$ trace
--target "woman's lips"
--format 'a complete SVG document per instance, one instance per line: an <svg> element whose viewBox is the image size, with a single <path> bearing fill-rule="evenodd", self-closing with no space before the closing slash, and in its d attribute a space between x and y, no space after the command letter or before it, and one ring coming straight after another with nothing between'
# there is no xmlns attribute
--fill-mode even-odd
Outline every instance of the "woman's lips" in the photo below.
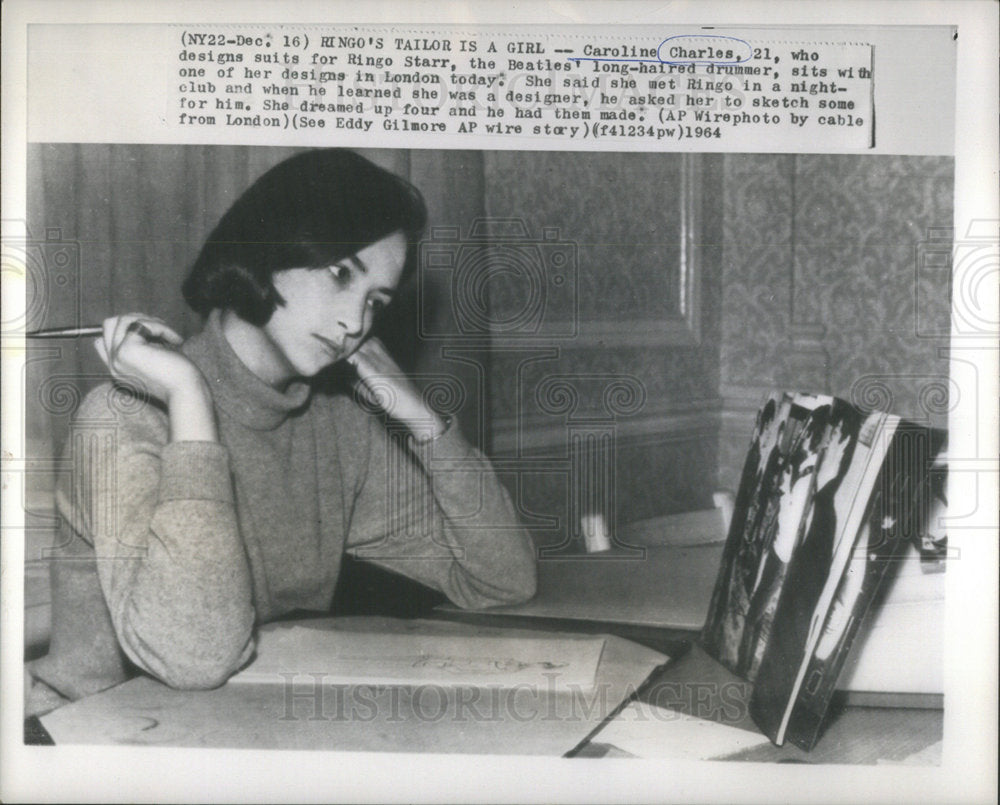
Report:
<svg viewBox="0 0 1000 805"><path fill-rule="evenodd" d="M317 334L314 334L317 339L329 353L334 361L338 360L344 356L345 349L343 345L331 340Z"/></svg>

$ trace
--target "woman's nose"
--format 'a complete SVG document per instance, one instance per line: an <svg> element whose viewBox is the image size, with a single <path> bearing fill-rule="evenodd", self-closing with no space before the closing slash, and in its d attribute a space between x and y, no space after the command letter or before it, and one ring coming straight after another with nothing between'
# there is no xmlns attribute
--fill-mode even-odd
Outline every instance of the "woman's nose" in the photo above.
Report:
<svg viewBox="0 0 1000 805"><path fill-rule="evenodd" d="M346 337L356 337L361 335L364 327L365 302L363 300L345 300L345 304L341 308L338 313L338 323L343 330Z"/></svg>

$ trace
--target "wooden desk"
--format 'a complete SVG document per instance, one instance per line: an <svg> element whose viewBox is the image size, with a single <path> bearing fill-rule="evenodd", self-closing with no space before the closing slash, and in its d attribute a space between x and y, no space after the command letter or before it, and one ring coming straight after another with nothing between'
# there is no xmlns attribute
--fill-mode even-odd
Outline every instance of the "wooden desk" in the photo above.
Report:
<svg viewBox="0 0 1000 805"><path fill-rule="evenodd" d="M55 734L75 734L73 742L168 746L508 754L567 754L577 757L619 757L628 756L601 742L601 723L624 698L628 684L636 688L656 665L658 655L644 647L670 653L675 660L651 675L638 698L645 702L758 733L747 712L748 686L690 642L696 635L675 630L526 618L516 619L481 613L463 613L448 617L484 632L509 633L527 629L593 634L614 631L633 642L616 641L611 647L613 662L633 669L627 682L620 674L602 698L565 709L542 706L527 693L518 702L506 697L465 702L464 719L458 730L442 721L462 716L455 702L416 701L412 690L393 695L386 687L354 700L344 688L325 687L317 697L308 684L290 693L272 685L228 685L214 691L193 692L173 691L150 679L140 678L42 717ZM809 754L793 746L764 745L719 759L738 761L872 764L882 761L901 761L941 740L943 712L938 709L847 706L835 703L819 743ZM575 732L580 741L567 753L567 736ZM578 723L568 724L569 712Z"/></svg>
<svg viewBox="0 0 1000 805"><path fill-rule="evenodd" d="M455 624L507 632L514 629L583 634L609 634L632 642L634 650L617 644L621 663L639 662L630 684L636 687L656 665L646 648L670 656L674 661L653 676L640 698L649 703L756 732L748 713L749 686L706 655L695 643L704 618L722 549L714 514L694 513L682 522L672 518L641 523L623 534L631 544L642 544L648 551L643 559L615 556L544 559L540 564L539 598L522 606L477 613L440 607L432 617ZM407 720L401 713L415 706L409 698L393 702L398 717L357 719L352 724L337 716L345 704L328 690L316 703L316 719L301 710L311 706L307 696L288 700L263 686L226 687L210 692L174 692L149 679L138 679L44 717L43 725L79 716L90 721L90 741L154 745L460 752L562 754L566 736L543 722L537 730L523 730L524 724L471 723L456 743L454 732L436 735L427 720ZM808 754L792 746L761 746L725 759L755 761L827 763L875 763L881 760L899 761L941 740L943 716L941 709L846 706L842 700L834 703L818 745ZM622 698L615 692L603 709L595 709L571 754L582 757L622 756L600 741L600 722Z"/></svg>
<svg viewBox="0 0 1000 805"><path fill-rule="evenodd" d="M622 527L615 536L628 548L617 547L601 553L543 555L538 562L538 594L525 604L490 609L491 614L528 618L564 619L568 622L589 621L627 626L639 625L664 629L700 630L705 620L722 556L725 534L719 510L707 510L650 519ZM446 605L438 609L454 613L463 612L454 606Z"/></svg>

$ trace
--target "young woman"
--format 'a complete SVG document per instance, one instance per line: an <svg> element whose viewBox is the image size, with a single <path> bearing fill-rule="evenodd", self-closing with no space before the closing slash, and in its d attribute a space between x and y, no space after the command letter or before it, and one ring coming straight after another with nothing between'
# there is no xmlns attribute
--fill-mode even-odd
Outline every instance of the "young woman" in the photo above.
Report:
<svg viewBox="0 0 1000 805"><path fill-rule="evenodd" d="M370 330L411 264L426 212L420 195L410 184L346 150L303 152L265 173L239 198L210 235L182 288L187 302L206 318L203 331L186 342L156 318L132 314L108 319L96 347L115 381L89 393L76 416L79 423L105 423L97 438L75 429L66 453L75 470L57 496L64 530L53 568L53 632L49 654L30 667L38 690L72 700L117 684L139 670L181 689L218 687L254 655L254 626L299 610L329 612L345 550L440 591L462 608L524 601L535 592L534 551L490 465L447 420L433 412ZM368 392L367 405L329 381L329 366L348 362ZM375 401L388 422L366 410Z"/></svg>

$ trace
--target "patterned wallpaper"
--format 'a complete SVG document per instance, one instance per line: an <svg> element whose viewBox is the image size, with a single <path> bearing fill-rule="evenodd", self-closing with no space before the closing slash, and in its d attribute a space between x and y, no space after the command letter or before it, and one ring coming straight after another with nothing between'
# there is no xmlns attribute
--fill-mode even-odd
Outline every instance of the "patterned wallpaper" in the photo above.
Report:
<svg viewBox="0 0 1000 805"><path fill-rule="evenodd" d="M544 373L627 373L639 378L647 391L650 410L661 410L717 396L718 356L718 239L717 192L707 194L703 227L709 246L702 251L702 318L698 345L649 345L650 334L640 322L677 318L678 231L681 157L675 154L578 154L567 153L493 152L486 154L486 211L491 218L520 217L535 238L546 228L558 229L560 238L577 244L580 339L552 339L546 343L559 349L559 358L531 370ZM514 409L516 390L511 383L519 358L496 355L490 393L494 416L501 418ZM614 345L603 345L585 337L593 327L615 331ZM704 168L705 185L716 185L721 174L718 164ZM506 299L491 296L490 305L502 308ZM519 402L530 409L533 400L526 397Z"/></svg>
<svg viewBox="0 0 1000 805"><path fill-rule="evenodd" d="M533 238L541 238L546 229L575 244L578 264L579 337L544 342L551 351L546 359L530 361L526 350L492 353L488 398L496 454L510 455L514 433L511 420L516 411L523 416L520 447L532 460L566 457L568 429L581 419L617 429L614 507L618 523L710 505L715 476L718 393L721 231L721 157L700 160L702 246L698 274L701 313L695 343L658 332L659 322L681 319L679 290L682 157L677 154L619 154L492 152L485 155L485 208L491 218L519 217ZM568 479L557 463L555 471L533 473L522 500L529 511L561 518L567 517ZM491 309L499 318L524 302L500 284L490 296ZM540 531L542 543L558 539L559 528Z"/></svg>
<svg viewBox="0 0 1000 805"><path fill-rule="evenodd" d="M946 244L952 222L953 159L938 157L813 155L726 155L724 164L721 389L726 402L720 446L720 485L734 484L762 389L772 386L835 394L866 408L885 410L944 428L950 403L947 360L940 352L948 344L949 270L930 265L920 257L926 243Z"/></svg>
<svg viewBox="0 0 1000 805"><path fill-rule="evenodd" d="M649 154L597 154L554 152L535 153L510 151L487 154L487 212L492 217L522 219L532 236L540 238L543 228L557 228L560 239L577 243L579 264L578 299L582 322L603 321L622 313L638 320L670 315L676 304L668 279L677 271L675 227L680 215L678 192L681 162L677 155Z"/></svg>
<svg viewBox="0 0 1000 805"><path fill-rule="evenodd" d="M794 156L727 156L724 161L723 238L722 337L720 355L720 379L724 385L775 386L785 346L783 342L791 299L792 179Z"/></svg>

